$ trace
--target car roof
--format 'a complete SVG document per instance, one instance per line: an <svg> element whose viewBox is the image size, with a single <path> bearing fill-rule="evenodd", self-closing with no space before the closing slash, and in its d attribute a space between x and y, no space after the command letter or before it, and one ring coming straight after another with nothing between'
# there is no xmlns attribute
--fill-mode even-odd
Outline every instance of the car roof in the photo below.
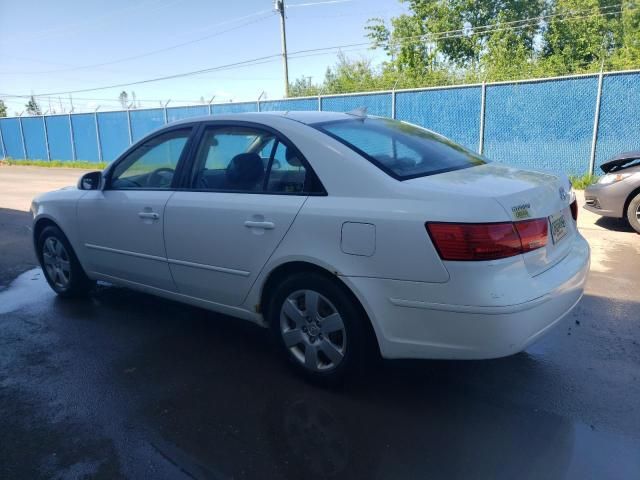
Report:
<svg viewBox="0 0 640 480"><path fill-rule="evenodd" d="M266 123L270 117L275 117L288 118L295 121L309 125L324 122L348 119L354 116L348 113L315 111L270 111L268 112L249 112L225 114L217 114L202 116L196 116L183 119L167 125L172 127L178 125L197 123L215 120L218 121L255 121L261 123Z"/></svg>

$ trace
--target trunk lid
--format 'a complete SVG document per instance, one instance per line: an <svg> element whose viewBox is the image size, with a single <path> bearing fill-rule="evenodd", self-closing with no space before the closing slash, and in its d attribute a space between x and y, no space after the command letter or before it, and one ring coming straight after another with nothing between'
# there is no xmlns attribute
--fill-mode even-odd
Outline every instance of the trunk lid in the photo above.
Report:
<svg viewBox="0 0 640 480"><path fill-rule="evenodd" d="M562 175L516 169L496 163L490 163L483 165L409 180L402 182L415 187L456 193L467 205L462 208L469 208L474 197L480 199L492 198L505 210L505 220L517 221L531 219L546 218L548 222L548 234L546 246L524 254L525 263L531 275L538 275L562 259L568 252L577 232L576 223L572 218L570 204L575 198L568 179ZM480 209L473 214L474 222L480 223L489 221Z"/></svg>
<svg viewBox="0 0 640 480"><path fill-rule="evenodd" d="M634 151L621 154L614 157L600 166L601 170L605 173L615 172L639 164L636 162L640 161L640 151Z"/></svg>

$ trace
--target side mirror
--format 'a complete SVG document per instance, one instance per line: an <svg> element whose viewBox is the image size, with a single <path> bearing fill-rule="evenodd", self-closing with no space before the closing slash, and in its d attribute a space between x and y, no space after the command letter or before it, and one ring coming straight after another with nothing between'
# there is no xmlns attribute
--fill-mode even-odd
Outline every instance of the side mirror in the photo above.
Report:
<svg viewBox="0 0 640 480"><path fill-rule="evenodd" d="M95 171L84 174L80 179L78 183L78 189L83 190L96 190L100 188L102 176L102 171Z"/></svg>

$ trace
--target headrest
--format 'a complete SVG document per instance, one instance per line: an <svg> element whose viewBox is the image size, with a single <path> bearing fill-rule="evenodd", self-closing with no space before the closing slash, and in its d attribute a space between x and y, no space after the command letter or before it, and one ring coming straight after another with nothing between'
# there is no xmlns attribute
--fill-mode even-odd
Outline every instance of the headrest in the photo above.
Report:
<svg viewBox="0 0 640 480"><path fill-rule="evenodd" d="M296 167L300 167L302 166L302 162L294 150L288 147L287 147L285 155L286 160L289 165Z"/></svg>
<svg viewBox="0 0 640 480"><path fill-rule="evenodd" d="M226 170L226 179L232 184L250 184L258 181L264 176L264 168L262 160L257 153L243 153L235 156L231 161Z"/></svg>

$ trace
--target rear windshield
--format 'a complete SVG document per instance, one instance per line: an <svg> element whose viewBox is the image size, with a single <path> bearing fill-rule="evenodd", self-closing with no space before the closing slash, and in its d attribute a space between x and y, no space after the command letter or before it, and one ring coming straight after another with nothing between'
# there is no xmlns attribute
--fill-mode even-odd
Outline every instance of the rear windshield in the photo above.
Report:
<svg viewBox="0 0 640 480"><path fill-rule="evenodd" d="M486 159L443 137L418 127L398 121L380 118L355 118L315 124L313 126L341 142L366 158L394 178L402 180L466 168L487 163Z"/></svg>

